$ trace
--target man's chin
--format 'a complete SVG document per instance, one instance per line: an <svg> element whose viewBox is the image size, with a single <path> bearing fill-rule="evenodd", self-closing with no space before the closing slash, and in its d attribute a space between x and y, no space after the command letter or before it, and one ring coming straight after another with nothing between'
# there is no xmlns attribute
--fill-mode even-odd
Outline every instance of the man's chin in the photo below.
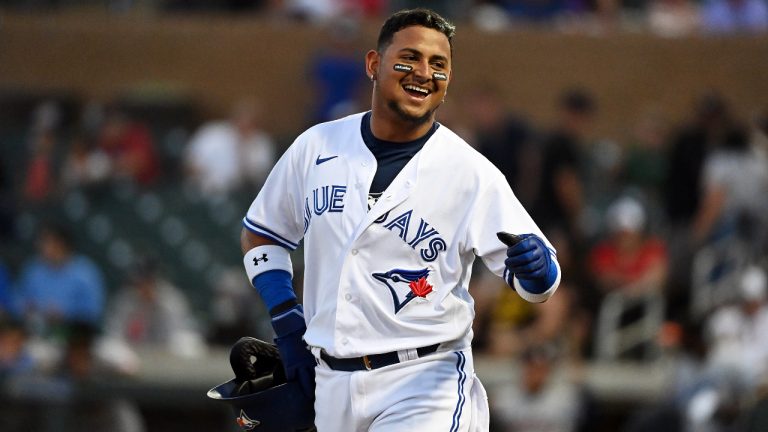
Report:
<svg viewBox="0 0 768 432"><path fill-rule="evenodd" d="M426 110L423 114L413 113L409 112L405 110L398 104L394 101L390 101L387 106L402 120L415 126L419 126L424 124L430 121L433 117L433 115L437 107L431 110Z"/></svg>

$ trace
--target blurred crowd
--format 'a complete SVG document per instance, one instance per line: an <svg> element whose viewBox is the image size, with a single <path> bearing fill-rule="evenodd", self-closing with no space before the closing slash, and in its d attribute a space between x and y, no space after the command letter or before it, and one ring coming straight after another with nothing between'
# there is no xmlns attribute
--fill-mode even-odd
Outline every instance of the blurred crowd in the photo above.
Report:
<svg viewBox="0 0 768 432"><path fill-rule="evenodd" d="M498 88L482 83L458 100L449 100L437 117L493 162L558 251L563 277L558 293L544 305L532 305L521 300L478 261L469 288L476 302L475 349L479 357L513 360L519 367L509 386L489 386L494 431L601 431L599 406L583 378L589 364L622 363L657 365L670 373L659 402L635 407L612 431L768 431L768 181L768 111L756 111L747 117L734 113L727 96L712 90L702 91L685 118L667 118L658 110L644 111L627 120L622 136L599 136L594 128L602 107L591 88L566 88L552 104L552 124L531 121L528 113L514 110ZM246 98L234 102L225 118L200 118L192 124L159 123L153 111L138 112L116 101L85 101L72 107L47 99L28 112L19 159L0 165L0 377L15 401L39 394L65 400L75 386L94 377L134 377L147 350L185 359L204 358L208 350L228 347L244 334L271 339L269 322L238 261L205 242L219 237L238 256L237 237L223 234L240 230L239 219L291 137L277 137L262 120L267 101ZM486 25L510 26L520 21L562 23L578 13L614 19L630 9L642 11L660 33L671 36L699 32L762 32L768 28L766 0L660 0L634 3L555 1L417 2L456 16L475 17ZM342 27L328 50L312 60L310 68L317 96L307 121L323 121L366 109L364 84L351 43ZM250 9L315 21L350 12L375 17L412 3L408 1L174 1L154 2L164 10ZM80 217L88 200L133 199L160 189L170 193L167 197L206 203L221 219L199 246L182 240L188 234L183 221L199 216L184 210L160 223L161 198L135 199L139 213L112 220ZM68 421L91 426L72 430L145 431L140 412L133 402L119 398L70 410ZM107 242L115 224L142 226L161 225L163 235L133 253L127 243ZM192 287L168 268L180 260L201 268L216 258L224 265ZM0 430L14 430L28 418L10 402L0 415ZM55 7L67 2L14 1L16 7ZM128 10L142 2L108 1L115 9ZM154 250L152 242L167 244L176 256ZM94 239L96 252L86 253L82 239ZM12 135L0 127L0 141ZM294 278L301 287L301 267Z"/></svg>
<svg viewBox="0 0 768 432"><path fill-rule="evenodd" d="M670 373L660 405L640 408L623 427L632 431L674 430L687 431L757 431L767 427L758 401L764 400L768 386L768 342L763 339L768 326L768 202L761 198L768 190L768 120L764 112L746 120L735 116L724 96L708 90L695 101L688 119L661 118L657 112L643 113L624 138L596 136L592 126L601 109L598 101L583 87L565 90L557 102L557 121L547 128L526 121L525 113L509 111L493 89L471 93L468 112L474 114L463 135L505 173L509 182L557 250L564 275L557 295L541 306L527 304L482 270L473 280L478 312L475 324L477 349L489 355L520 359L520 386L502 387L492 398L499 430L595 430L594 400L578 373L584 363L623 362L664 365ZM566 364L570 374L555 366Z"/></svg>
<svg viewBox="0 0 768 432"><path fill-rule="evenodd" d="M678 37L696 34L758 34L768 32L768 3L764 0L421 0L156 0L107 0L99 5L114 13L131 13L137 11L155 13L219 13L260 15L279 20L295 20L316 24L325 24L341 17L380 20L396 10L420 6L428 7L455 21L465 21L480 28L491 31L530 26L543 26L568 32L583 32L593 34L610 33L617 30L634 32L643 31L666 37ZM75 6L94 6L86 0L10 0L2 2L17 9L28 10L62 9Z"/></svg>
<svg viewBox="0 0 768 432"><path fill-rule="evenodd" d="M496 89L483 85L440 113L439 120L456 131L500 168L520 199L557 249L564 275L557 295L541 306L522 301L478 261L470 290L476 299L475 347L479 356L517 361L520 375L512 386L490 387L495 431L595 430L595 402L579 372L585 365L606 362L661 364L671 372L661 404L638 407L622 427L631 431L646 431L674 421L681 431L765 430L766 424L757 407L764 405L768 380L768 220L768 118L764 111L741 119L730 109L727 97L711 90L701 94L685 119L665 119L657 112L642 112L624 137L598 137L593 127L601 104L587 88L566 88L553 104L555 123L534 124L524 112L514 112ZM0 266L0 375L7 377L63 376L71 383L97 373L131 377L138 370L143 352L156 349L181 358L204 357L210 347L227 347L243 334L271 338L262 309L235 260L208 284L183 288L166 275L168 259L148 250L104 268L100 258L79 251L75 233L93 228L45 213L70 192L114 195L126 184L147 191L162 187L220 205L221 197L243 193L252 198L287 142L273 137L260 119L263 107L257 99L234 102L229 118L204 120L193 127L175 154L179 170L165 170L163 149L148 121L116 104L84 104L79 113L67 113L54 101L43 101L30 114L23 168L3 174L4 244L20 242L21 214L35 214L34 248L22 257L2 253L7 265ZM126 418L126 430L142 430L136 407L121 399L104 408L106 417ZM352 99L327 104L321 97L312 115L321 121L362 107ZM189 299L205 285L206 310L195 309ZM317 86L323 86L323 61L319 61ZM77 119L67 128L61 119L68 116ZM121 270L117 278L104 275Z"/></svg>

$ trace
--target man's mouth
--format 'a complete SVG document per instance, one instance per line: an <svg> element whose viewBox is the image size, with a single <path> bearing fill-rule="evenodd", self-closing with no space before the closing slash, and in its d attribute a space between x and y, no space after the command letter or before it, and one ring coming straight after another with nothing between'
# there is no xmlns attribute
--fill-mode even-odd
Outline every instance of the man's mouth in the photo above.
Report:
<svg viewBox="0 0 768 432"><path fill-rule="evenodd" d="M432 91L429 89L412 84L407 84L402 87L408 94L416 98L423 99L430 95Z"/></svg>

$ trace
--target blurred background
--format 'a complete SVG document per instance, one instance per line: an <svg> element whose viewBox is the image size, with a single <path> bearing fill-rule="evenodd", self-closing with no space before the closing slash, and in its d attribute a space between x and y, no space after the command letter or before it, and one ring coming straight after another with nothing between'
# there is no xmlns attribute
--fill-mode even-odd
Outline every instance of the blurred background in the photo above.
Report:
<svg viewBox="0 0 768 432"><path fill-rule="evenodd" d="M478 262L470 290L476 300L475 346L477 369L490 394L493 431L768 431L768 303L766 295L768 220L768 9L767 0L315 0L0 0L0 431L238 431L230 409L205 398L206 390L232 377L227 348L243 335L272 339L266 310L244 275L239 248L241 219L275 161L298 134L310 125L368 109L371 90L364 74L363 54L374 45L381 22L394 10L416 6L432 7L457 23L453 84L437 118L494 162L504 173L518 197L557 248L564 275L558 293L545 305L526 304ZM303 265L300 249L294 257L299 292Z"/></svg>

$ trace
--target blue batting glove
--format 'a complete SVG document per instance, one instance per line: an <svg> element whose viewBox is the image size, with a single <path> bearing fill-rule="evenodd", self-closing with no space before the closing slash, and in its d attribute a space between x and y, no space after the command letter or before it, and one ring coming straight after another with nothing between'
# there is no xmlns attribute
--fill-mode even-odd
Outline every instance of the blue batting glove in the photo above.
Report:
<svg viewBox="0 0 768 432"><path fill-rule="evenodd" d="M305 395L314 399L316 361L303 338L306 328L302 306L300 304L273 317L271 322L277 336L275 342L279 351L284 367L287 380L292 381L298 381Z"/></svg>
<svg viewBox="0 0 768 432"><path fill-rule="evenodd" d="M519 242L508 247L505 263L508 272L507 281L510 286L514 286L512 277L516 277L527 291L537 293L545 292L555 281L558 272L550 251L542 239L533 234L521 234Z"/></svg>
<svg viewBox="0 0 768 432"><path fill-rule="evenodd" d="M534 234L522 234L519 242L507 249L507 258L505 261L506 268L512 273L516 275L518 279L536 279L545 276L547 267L547 262L550 258L550 254L548 249L542 240Z"/></svg>

